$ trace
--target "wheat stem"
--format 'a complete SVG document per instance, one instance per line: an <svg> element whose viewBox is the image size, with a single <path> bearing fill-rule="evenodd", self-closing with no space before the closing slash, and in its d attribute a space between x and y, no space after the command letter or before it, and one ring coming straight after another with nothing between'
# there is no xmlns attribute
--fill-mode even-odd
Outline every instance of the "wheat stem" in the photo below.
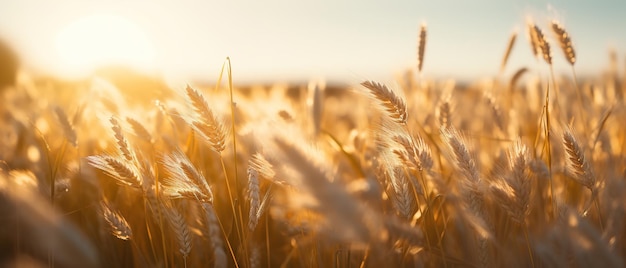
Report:
<svg viewBox="0 0 626 268"><path fill-rule="evenodd" d="M597 211L598 215L598 219L601 231L604 232L603 218L602 215L601 208L599 202L599 198L596 193L591 195L595 196L594 201Z"/></svg>
<svg viewBox="0 0 626 268"><path fill-rule="evenodd" d="M523 223L523 230L527 246L527 248L530 260L531 261L531 265L533 268L536 267L535 264L533 255L529 238L528 229L528 227L526 223Z"/></svg>

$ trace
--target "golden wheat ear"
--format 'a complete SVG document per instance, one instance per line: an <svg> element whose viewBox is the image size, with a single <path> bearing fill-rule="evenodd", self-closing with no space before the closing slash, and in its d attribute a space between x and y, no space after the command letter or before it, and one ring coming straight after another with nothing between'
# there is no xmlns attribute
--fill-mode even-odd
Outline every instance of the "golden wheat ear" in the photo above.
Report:
<svg viewBox="0 0 626 268"><path fill-rule="evenodd" d="M576 55L570 36L563 26L554 19L551 23L551 27L558 41L566 59L571 65L574 65L576 61Z"/></svg>
<svg viewBox="0 0 626 268"><path fill-rule="evenodd" d="M543 32L537 25L533 25L532 30L536 39L537 45L540 50L545 61L550 65L552 65L552 58L550 45L545 36Z"/></svg>
<svg viewBox="0 0 626 268"><path fill-rule="evenodd" d="M101 213L105 220L108 224L112 235L122 240L130 240L133 235L130 226L124 217L120 214L112 210L105 201L101 201L100 205Z"/></svg>
<svg viewBox="0 0 626 268"><path fill-rule="evenodd" d="M78 145L77 137L76 132L74 128L70 122L66 114L62 108L58 106L54 108L55 113L60 124L64 134L67 140L72 146L77 147Z"/></svg>
<svg viewBox="0 0 626 268"><path fill-rule="evenodd" d="M584 186L593 192L596 191L596 178L591 168L591 164L587 160L584 154L583 150L569 129L563 133L563 142L565 149L568 162L568 166L571 172L575 174L574 178L576 182Z"/></svg>
<svg viewBox="0 0 626 268"><path fill-rule="evenodd" d="M369 91L373 99L377 100L382 107L383 112L393 121L401 125L405 125L407 121L407 108L404 100L398 96L391 90L384 85L373 81L365 81L360 84L365 87L370 90Z"/></svg>
<svg viewBox="0 0 626 268"><path fill-rule="evenodd" d="M175 235L179 245L179 252L182 254L185 261L191 251L192 247L192 237L187 222L184 217L176 208L170 207L165 207L165 213Z"/></svg>
<svg viewBox="0 0 626 268"><path fill-rule="evenodd" d="M251 232L256 228L259 218L257 217L260 206L260 190L257 170L249 165L247 172L248 172L248 181L246 193L247 193L247 198L249 202L249 212L248 227Z"/></svg>
<svg viewBox="0 0 626 268"><path fill-rule="evenodd" d="M122 185L126 185L134 188L141 189L142 185L141 177L139 176L139 172L135 166L130 164L126 161L111 156L105 155L96 155L94 156L87 156L86 159L88 164L96 168L102 170L106 174L112 178L115 179L118 184Z"/></svg>
<svg viewBox="0 0 626 268"><path fill-rule="evenodd" d="M209 106L206 100L202 94L189 86L187 86L186 93L196 113L196 118L190 124L190 125L214 151L220 154L225 148L225 143L226 129L222 123Z"/></svg>
<svg viewBox="0 0 626 268"><path fill-rule="evenodd" d="M418 46L418 56L417 60L418 72L421 73L422 71L423 64L426 45L427 33L427 27L425 23L424 23L420 26L420 30Z"/></svg>
<svg viewBox="0 0 626 268"><path fill-rule="evenodd" d="M504 71L505 67L507 63L513 48L517 37L517 31L514 31L511 35L508 42L506 51L505 52L504 57L503 57L500 69L501 72Z"/></svg>

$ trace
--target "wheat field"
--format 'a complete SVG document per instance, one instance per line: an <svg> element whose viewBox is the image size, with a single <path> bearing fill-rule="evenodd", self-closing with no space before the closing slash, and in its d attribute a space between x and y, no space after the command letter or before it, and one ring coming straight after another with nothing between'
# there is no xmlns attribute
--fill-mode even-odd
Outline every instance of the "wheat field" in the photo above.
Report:
<svg viewBox="0 0 626 268"><path fill-rule="evenodd" d="M626 182L625 85L614 54L605 74L577 78L575 45L564 27L555 21L547 26L527 24L528 43L513 33L506 46L500 68L518 69L513 75L497 74L492 79L463 83L452 80L433 80L421 72L428 68L427 29L424 24L417 35L416 67L399 76L394 85L368 81L348 86L333 86L316 80L306 85L282 85L237 87L236 62L226 60L214 86L193 85L167 89L157 97L149 91L130 94L103 80L93 80L88 83L36 80L3 91L0 127L0 190L2 266L37 267L513 267L623 267L626 254ZM510 53L528 53L529 48L537 58L535 66L506 66ZM553 57L564 57L573 72L560 74L553 72Z"/></svg>

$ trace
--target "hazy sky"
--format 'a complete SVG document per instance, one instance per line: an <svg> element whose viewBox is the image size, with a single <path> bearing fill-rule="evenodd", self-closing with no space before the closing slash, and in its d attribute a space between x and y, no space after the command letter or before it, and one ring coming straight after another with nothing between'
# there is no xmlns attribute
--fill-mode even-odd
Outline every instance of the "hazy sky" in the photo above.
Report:
<svg viewBox="0 0 626 268"><path fill-rule="evenodd" d="M177 78L199 78L216 79L225 56L230 56L236 81L269 81L307 79L325 77L330 79L351 82L367 79L391 80L392 76L407 68L415 68L417 39L420 23L425 22L428 26L428 38L423 75L447 78L478 78L497 74L506 43L512 31L518 29L519 36L506 72L510 73L520 66L538 66L531 55L524 27L525 20L529 15L547 32L550 19L557 18L563 23L572 36L578 55L577 69L579 73L598 72L608 64L608 47L614 47L623 59L626 51L626 1L574 1L570 0L544 1L509 1L487 0L463 1L347 1L325 0L310 1L276 0L244 1L154 1L18 0L12 1L0 0L0 38L6 39L20 52L27 63L34 68L59 74L61 62L55 44L58 35L76 20L96 14L111 14L132 22L154 49L153 65L162 73ZM560 50L554 50L555 66L567 67Z"/></svg>

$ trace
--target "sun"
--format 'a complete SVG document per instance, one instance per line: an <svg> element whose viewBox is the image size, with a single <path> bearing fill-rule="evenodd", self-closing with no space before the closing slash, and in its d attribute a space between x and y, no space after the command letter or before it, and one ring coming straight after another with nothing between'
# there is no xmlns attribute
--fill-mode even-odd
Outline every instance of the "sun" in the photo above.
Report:
<svg viewBox="0 0 626 268"><path fill-rule="evenodd" d="M154 44L147 35L145 31L135 23L122 17L109 14L97 14L81 18L71 23L61 30L56 37L56 49L60 63L58 68L61 73L68 76L80 76L87 75L99 67L109 65L123 65L144 70L150 70L154 68L156 53Z"/></svg>

